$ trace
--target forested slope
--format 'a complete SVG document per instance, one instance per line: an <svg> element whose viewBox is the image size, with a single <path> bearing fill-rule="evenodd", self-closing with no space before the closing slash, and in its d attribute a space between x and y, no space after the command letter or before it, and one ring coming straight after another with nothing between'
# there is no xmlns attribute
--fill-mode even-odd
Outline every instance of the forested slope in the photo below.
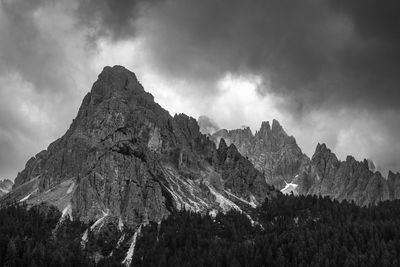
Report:
<svg viewBox="0 0 400 267"><path fill-rule="evenodd" d="M400 201L387 201L374 206L360 207L352 203L333 201L327 197L323 198L314 196L291 196L279 195L276 199L268 200L251 212L252 221L247 215L234 210L227 213L218 213L215 217L188 211L180 211L172 214L163 222L143 225L134 248L132 266L398 266L400 261ZM28 209L24 204L0 208L0 266L120 266L127 254L129 247L125 245L116 250L110 247L106 235L94 237L90 236L86 246L81 245L82 235L89 226L79 222L72 222L67 218L60 221L61 214L54 208L42 205ZM126 229L126 233L131 235L136 229Z"/></svg>

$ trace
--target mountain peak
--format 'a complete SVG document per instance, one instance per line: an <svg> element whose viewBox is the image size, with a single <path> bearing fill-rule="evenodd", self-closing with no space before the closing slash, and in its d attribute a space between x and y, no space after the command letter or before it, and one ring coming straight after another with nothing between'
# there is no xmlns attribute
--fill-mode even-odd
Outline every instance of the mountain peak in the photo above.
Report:
<svg viewBox="0 0 400 267"><path fill-rule="evenodd" d="M269 121L263 121L261 124L260 130L257 132L263 136L269 135L271 131L271 127Z"/></svg>
<svg viewBox="0 0 400 267"><path fill-rule="evenodd" d="M102 76L112 75L117 76L129 76L133 78L137 81L136 75L131 71L122 66L118 65L114 65L113 67L109 66L105 66L102 71L99 75L99 77Z"/></svg>
<svg viewBox="0 0 400 267"><path fill-rule="evenodd" d="M92 88L91 93L93 100L95 104L100 102L105 99L108 99L112 96L126 96L131 94L135 92L137 93L144 94L145 92L143 88L137 79L136 75L132 72L125 68L117 65L112 67L108 66L104 67L102 71L98 76L98 80L94 84Z"/></svg>
<svg viewBox="0 0 400 267"><path fill-rule="evenodd" d="M283 130L283 129L280 123L275 119L273 119L272 124L272 131L278 131Z"/></svg>
<svg viewBox="0 0 400 267"><path fill-rule="evenodd" d="M355 158L351 155L347 155L346 160L346 162L356 162Z"/></svg>
<svg viewBox="0 0 400 267"><path fill-rule="evenodd" d="M270 121L263 121L261 125L261 127L259 131L262 135L270 135L271 132L274 136L277 136L283 134L284 136L288 136L287 135L280 123L275 119L273 119L272 124L272 128L271 126L269 122Z"/></svg>
<svg viewBox="0 0 400 267"><path fill-rule="evenodd" d="M312 157L312 161L317 162L321 160L322 159L327 159L332 158L333 160L333 161L337 162L338 160L335 154L331 152L331 150L327 147L325 143L319 144L321 143L318 143L315 151Z"/></svg>
<svg viewBox="0 0 400 267"><path fill-rule="evenodd" d="M98 76L98 80L100 80L105 83L109 83L112 85L111 89L117 89L121 88L121 87L126 89L130 88L133 89L127 85L139 83L138 82L136 75L131 71L122 66L116 65L112 67L108 66L104 67L102 71Z"/></svg>
<svg viewBox="0 0 400 267"><path fill-rule="evenodd" d="M330 152L330 149L328 149L325 143L319 144L321 143L318 143L315 151L315 154L319 152L323 152L326 151Z"/></svg>
<svg viewBox="0 0 400 267"><path fill-rule="evenodd" d="M227 145L224 139L225 138L221 138L219 144L218 150L223 150L227 149Z"/></svg>

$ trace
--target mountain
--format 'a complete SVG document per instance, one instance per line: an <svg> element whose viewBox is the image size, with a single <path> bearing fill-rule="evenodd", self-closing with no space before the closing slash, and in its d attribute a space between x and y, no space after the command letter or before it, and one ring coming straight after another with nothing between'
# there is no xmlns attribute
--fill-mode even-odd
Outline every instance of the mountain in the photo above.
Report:
<svg viewBox="0 0 400 267"><path fill-rule="evenodd" d="M135 227L152 221L158 222L172 212L183 209L201 212L227 211L232 208L239 210L260 203L273 192L262 173L255 169L251 163L239 153L234 145L226 145L222 139L217 149L214 143L201 133L196 120L183 114L172 116L154 101L153 96L146 92L133 73L120 66L104 68L91 90L84 98L77 115L64 136L54 142L46 149L30 159L23 170L17 176L12 191L1 199L2 202L25 202L30 205L46 202L53 204L66 216L86 222L96 221L92 228L100 227L110 221L117 222L119 227Z"/></svg>
<svg viewBox="0 0 400 267"><path fill-rule="evenodd" d="M365 205L391 199L395 199L394 185L397 181L393 173L392 184L378 172L371 171L371 164L366 159L361 162L357 161L351 156L347 156L345 161L338 160L335 154L324 144L318 144L311 160L309 171L296 178L294 182L298 184L298 190L300 194L314 194L331 197L340 200L345 200L353 201L359 205ZM391 189L393 192L391 198L389 192Z"/></svg>
<svg viewBox="0 0 400 267"><path fill-rule="evenodd" d="M353 201L359 205L373 204L380 201L400 199L400 173L389 172L388 180L384 178L376 168L372 160L356 161L351 155L344 161L338 160L335 154L323 144L318 144L311 160L301 151L293 136L288 136L278 121L273 120L271 127L269 122L263 122L260 129L253 135L249 127L232 130L221 129L210 137L217 145L222 138L229 144L234 144L242 154L250 160L258 170L264 173L268 182L286 194L295 193L293 194L329 196L334 199Z"/></svg>
<svg viewBox="0 0 400 267"><path fill-rule="evenodd" d="M7 179L2 179L4 180L0 180L0 197L10 192L11 191L13 186L13 182L11 180Z"/></svg>
<svg viewBox="0 0 400 267"><path fill-rule="evenodd" d="M261 127L254 135L248 126L240 129L230 130L222 129L213 134L211 138L217 145L222 138L229 144L234 144L242 155L246 157L254 164L255 168L264 174L268 183L278 188L283 188L286 182L290 183L298 175L304 172L309 163L309 159L301 150L293 136L289 136L277 120L272 120L272 127L269 122L262 122Z"/></svg>

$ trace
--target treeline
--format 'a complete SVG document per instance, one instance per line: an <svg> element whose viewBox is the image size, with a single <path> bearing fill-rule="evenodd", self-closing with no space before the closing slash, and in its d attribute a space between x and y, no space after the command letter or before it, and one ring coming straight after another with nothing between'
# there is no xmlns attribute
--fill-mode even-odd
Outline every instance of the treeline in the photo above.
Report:
<svg viewBox="0 0 400 267"><path fill-rule="evenodd" d="M184 211L174 213L159 224L153 222L142 228L141 234L138 238L132 262L132 266L400 266L400 201L384 202L376 206L358 207L352 203L333 201L328 198L309 196L288 196L280 195L272 200L267 200L250 214L253 220L249 220L248 216L237 211L231 211L225 214L220 213L215 217ZM66 220L60 223L60 213L56 208L43 205L27 209L26 205L14 205L0 209L0 266L96 266L120 266L129 247L133 229L125 233L127 237L122 245L116 245L121 233L118 233L112 220L95 236L91 233L84 249L81 245L82 235L89 226L79 222Z"/></svg>
<svg viewBox="0 0 400 267"><path fill-rule="evenodd" d="M399 266L400 260L400 201L386 202L371 207L359 207L351 203L334 201L316 196L286 196L282 195L271 201L267 201L252 214L253 218L259 225L252 226L246 215L233 211L226 214L219 214L214 218L184 211L174 214L160 224L152 224L142 230L142 237L138 240L132 266Z"/></svg>
<svg viewBox="0 0 400 267"><path fill-rule="evenodd" d="M59 267L64 266L93 266L94 264L87 254L81 250L80 243L81 233L86 226L79 222L73 222L66 220L61 224L58 223L62 214L54 207L43 205L36 206L29 209L23 204L15 205L0 208L0 266L55 266Z"/></svg>

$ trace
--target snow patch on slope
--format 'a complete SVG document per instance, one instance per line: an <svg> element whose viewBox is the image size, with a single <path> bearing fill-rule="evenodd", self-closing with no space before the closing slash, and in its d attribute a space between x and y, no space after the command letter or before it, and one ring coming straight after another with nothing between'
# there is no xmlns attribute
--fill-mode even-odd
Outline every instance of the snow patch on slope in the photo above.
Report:
<svg viewBox="0 0 400 267"><path fill-rule="evenodd" d="M224 190L225 192L226 193L242 202L252 207L252 208L256 208L257 204L256 206L255 202L256 201L254 196L252 195L250 196L251 200L250 202L243 199L237 196L226 190Z"/></svg>
<svg viewBox="0 0 400 267"><path fill-rule="evenodd" d="M102 211L103 215L103 216L96 221L90 228L91 232L92 231L97 227L99 228L97 230L99 231L103 225L103 223L105 219L108 215L108 212L106 212Z"/></svg>
<svg viewBox="0 0 400 267"><path fill-rule="evenodd" d="M141 224L135 233L132 239L132 240L131 244L129 248L126 256L122 263L122 264L126 266L130 266L131 264L137 239L137 238L140 234L142 225Z"/></svg>
<svg viewBox="0 0 400 267"><path fill-rule="evenodd" d="M291 183L287 183L285 182L286 184L284 188L282 189L281 190L282 193L288 195L289 193L290 195L292 191L294 195L297 195L298 193L296 189L298 186L298 184Z"/></svg>
<svg viewBox="0 0 400 267"><path fill-rule="evenodd" d="M237 205L231 201L215 190L212 186L208 185L207 186L212 194L215 196L216 200L223 212L226 212L233 208L241 212L243 211Z"/></svg>
<svg viewBox="0 0 400 267"><path fill-rule="evenodd" d="M170 193L174 199L178 209L186 208L184 209L189 210L196 212L199 212L204 209L208 207L208 204L198 197L198 195L201 191L199 187L193 181L189 180L182 179L179 173L176 172L173 168L169 166L165 166L165 170L167 174L167 178L170 186L166 188Z"/></svg>
<svg viewBox="0 0 400 267"><path fill-rule="evenodd" d="M61 220L67 217L68 215L71 221L73 220L72 213L72 207L70 203L64 208L64 210L62 212Z"/></svg>
<svg viewBox="0 0 400 267"><path fill-rule="evenodd" d="M84 233L81 240L81 247L84 248L85 248L86 244L88 240L88 230L89 232L88 228Z"/></svg>
<svg viewBox="0 0 400 267"><path fill-rule="evenodd" d="M33 195L36 193L37 193L38 189L36 189L29 194L20 200L19 201L19 202L23 202L27 200Z"/></svg>
<svg viewBox="0 0 400 267"><path fill-rule="evenodd" d="M33 194L31 193L29 194L20 200L19 202L23 202L27 200L28 198L29 200L29 197Z"/></svg>
<svg viewBox="0 0 400 267"><path fill-rule="evenodd" d="M123 234L118 241L116 246L118 249L124 240L125 238L125 233L123 233Z"/></svg>
<svg viewBox="0 0 400 267"><path fill-rule="evenodd" d="M75 184L76 183L72 182L67 191L66 194L68 194L72 193L75 186Z"/></svg>
<svg viewBox="0 0 400 267"><path fill-rule="evenodd" d="M178 191L179 189L180 193L175 192L173 188L170 188L166 187L166 188L172 196L174 199L178 209L180 210L184 208L195 212L198 212L202 209L199 207L199 203L194 201L188 197L186 197L186 201L181 197L186 195L181 191L179 187L178 186Z"/></svg>
<svg viewBox="0 0 400 267"><path fill-rule="evenodd" d="M249 204L254 208L258 207L257 206L257 201L254 195L251 194L250 196L250 200Z"/></svg>
<svg viewBox="0 0 400 267"><path fill-rule="evenodd" d="M122 217L119 217L118 224L118 228L121 232L123 230L124 224L121 218Z"/></svg>
<svg viewBox="0 0 400 267"><path fill-rule="evenodd" d="M102 209L103 216L96 221L90 228L85 231L82 237L81 242L81 247L84 248L85 248L86 244L88 240L88 237L89 231L92 231L96 229L97 227L97 233L103 227L105 218L109 215L109 211L105 212Z"/></svg>

